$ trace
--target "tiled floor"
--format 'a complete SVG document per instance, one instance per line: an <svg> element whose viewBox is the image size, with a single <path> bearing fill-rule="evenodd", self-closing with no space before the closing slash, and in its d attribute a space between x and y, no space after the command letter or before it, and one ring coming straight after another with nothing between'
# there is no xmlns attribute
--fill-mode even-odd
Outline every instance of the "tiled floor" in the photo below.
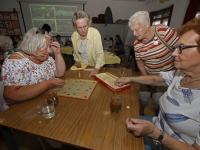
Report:
<svg viewBox="0 0 200 150"><path fill-rule="evenodd" d="M13 134L15 138L17 143L20 150L43 150L43 149L37 137L37 136L26 133L19 131L15 131L14 129ZM145 115L152 116L154 115L154 113L153 109L150 104L150 101L145 109ZM74 62L71 57L67 57L66 54L64 57L66 62L66 66L67 70L74 64ZM3 138L1 136L0 138L0 150L8 150L7 146ZM135 72L134 62L132 61L130 66L129 69L132 69L133 76L139 76L140 74L140 72ZM121 57L121 64L116 67L123 67L126 65L126 61L127 61L126 57ZM43 142L47 150L53 150L53 149L46 140L42 139ZM61 149L66 150L74 150L78 148L69 147L65 146ZM135 83L133 85L135 89L136 92L140 91L139 90L139 84Z"/></svg>

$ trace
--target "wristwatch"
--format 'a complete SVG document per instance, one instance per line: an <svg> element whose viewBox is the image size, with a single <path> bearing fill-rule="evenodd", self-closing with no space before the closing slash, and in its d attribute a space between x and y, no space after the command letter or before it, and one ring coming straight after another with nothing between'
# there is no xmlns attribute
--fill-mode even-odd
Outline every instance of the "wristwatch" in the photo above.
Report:
<svg viewBox="0 0 200 150"><path fill-rule="evenodd" d="M153 141L156 145L161 146L162 139L164 138L164 133L161 129L160 131L161 131L160 135L157 139L153 139Z"/></svg>
<svg viewBox="0 0 200 150"><path fill-rule="evenodd" d="M130 77L130 81L131 83L134 82L132 77Z"/></svg>

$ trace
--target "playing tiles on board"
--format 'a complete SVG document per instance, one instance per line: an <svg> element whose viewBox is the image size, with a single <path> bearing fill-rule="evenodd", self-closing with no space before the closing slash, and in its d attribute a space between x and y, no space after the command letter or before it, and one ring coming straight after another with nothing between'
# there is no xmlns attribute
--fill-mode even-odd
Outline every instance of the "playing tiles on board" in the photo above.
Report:
<svg viewBox="0 0 200 150"><path fill-rule="evenodd" d="M98 81L89 80L79 79L68 78L65 80L65 84L63 86L59 87L56 88L57 92L57 95L60 96L68 97L73 98L86 100L90 100L89 99L96 86L98 82Z"/></svg>

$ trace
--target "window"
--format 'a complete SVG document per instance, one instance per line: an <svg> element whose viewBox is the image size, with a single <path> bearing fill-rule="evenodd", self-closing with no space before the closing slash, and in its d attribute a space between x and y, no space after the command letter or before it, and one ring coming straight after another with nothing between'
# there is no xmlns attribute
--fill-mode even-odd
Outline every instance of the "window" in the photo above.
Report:
<svg viewBox="0 0 200 150"><path fill-rule="evenodd" d="M168 23L170 16L171 7L166 8L155 12L154 13L153 21L152 25L162 24L167 25L168 25Z"/></svg>
<svg viewBox="0 0 200 150"><path fill-rule="evenodd" d="M200 4L199 4L197 12L195 17L196 17L200 16Z"/></svg>

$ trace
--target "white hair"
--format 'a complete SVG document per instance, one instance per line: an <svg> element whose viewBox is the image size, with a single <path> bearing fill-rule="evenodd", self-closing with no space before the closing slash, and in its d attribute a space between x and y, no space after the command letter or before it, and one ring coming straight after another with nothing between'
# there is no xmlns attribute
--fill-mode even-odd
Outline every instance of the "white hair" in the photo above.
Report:
<svg viewBox="0 0 200 150"><path fill-rule="evenodd" d="M3 46L7 48L7 49L10 48L12 49L13 47L13 42L12 41L9 37L2 35L0 37L0 46Z"/></svg>
<svg viewBox="0 0 200 150"><path fill-rule="evenodd" d="M87 25L90 26L91 26L91 21L90 16L87 12L83 11L76 11L78 12L74 12L72 19L72 27L75 29L77 29L76 19L77 20L81 18L86 18L87 22Z"/></svg>
<svg viewBox="0 0 200 150"><path fill-rule="evenodd" d="M134 14L129 18L129 22L128 25L130 26L134 23L140 22L144 27L148 22L150 27L150 22L149 13L146 11L139 11Z"/></svg>
<svg viewBox="0 0 200 150"><path fill-rule="evenodd" d="M31 29L25 34L22 42L19 48L22 51L27 54L36 56L40 55L38 51L38 49L45 48L47 46L46 43L46 38L50 39L51 41L51 35L50 35L46 32L42 30L44 29L37 28L33 28ZM43 34L41 31L41 30L44 32Z"/></svg>

